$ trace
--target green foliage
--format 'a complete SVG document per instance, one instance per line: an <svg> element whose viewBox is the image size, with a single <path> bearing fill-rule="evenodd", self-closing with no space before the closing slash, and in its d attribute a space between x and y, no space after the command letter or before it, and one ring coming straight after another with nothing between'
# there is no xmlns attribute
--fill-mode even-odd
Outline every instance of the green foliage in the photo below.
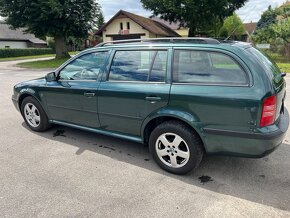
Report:
<svg viewBox="0 0 290 218"><path fill-rule="evenodd" d="M84 1L76 0L19 0L15 1L7 0L0 0L0 15L7 18L5 20L15 28L23 27L28 29L26 30L32 33L39 37L48 36L54 36L58 35L82 37L86 36L88 32L94 25L99 13L99 5L93 0L88 0Z"/></svg>
<svg viewBox="0 0 290 218"><path fill-rule="evenodd" d="M159 16L164 19L171 22L181 22L181 26L189 27L189 36L194 36L200 34L204 34L209 28L211 26L218 20L221 22L227 17L233 15L234 11L242 7L247 0L188 0L158 0L160 1L152 0L140 0L144 8L153 11L154 16Z"/></svg>
<svg viewBox="0 0 290 218"><path fill-rule="evenodd" d="M54 53L53 49L48 48L38 49L34 48L32 49L0 49L0 58L20 57L25 56L32 56L39 55L50 54L54 54Z"/></svg>
<svg viewBox="0 0 290 218"><path fill-rule="evenodd" d="M270 8L265 12L264 12L260 21L259 20L260 26L260 27L256 32L254 36L254 40L259 43L266 43L277 44L281 43L284 47L284 51L287 57L290 57L290 8L287 4L277 9L273 10Z"/></svg>
<svg viewBox="0 0 290 218"><path fill-rule="evenodd" d="M273 31L274 32L276 37L280 38L287 43L289 43L290 41L290 17L289 17L285 19L276 24L274 24L271 26Z"/></svg>
<svg viewBox="0 0 290 218"><path fill-rule="evenodd" d="M56 54L58 58L68 56L66 41L68 37L84 38L88 36L88 32L92 30L99 16L100 8L99 4L94 0L13 0L15 1L7 0L0 0L0 16L5 17L5 21L13 27L18 28L22 27L26 28L27 32L31 33L39 37L43 37L47 36L54 37L56 46Z"/></svg>
<svg viewBox="0 0 290 218"><path fill-rule="evenodd" d="M256 31L253 36L254 41L258 42L259 43L272 43L276 40L275 33L273 27L278 22L277 17L279 13L279 10L277 9L273 9L269 6L268 10L267 10L262 14L261 18L258 22Z"/></svg>
<svg viewBox="0 0 290 218"><path fill-rule="evenodd" d="M105 23L105 21L104 16L102 11L101 10L97 21L97 29L99 30Z"/></svg>
<svg viewBox="0 0 290 218"><path fill-rule="evenodd" d="M220 28L219 36L221 37L225 37L233 36L231 37L237 40L242 38L241 37L245 31L244 25L243 24L241 20L235 12L233 15L225 19L224 23L221 29Z"/></svg>
<svg viewBox="0 0 290 218"><path fill-rule="evenodd" d="M41 60L29 62L21 63L17 64L18 67L27 68L40 69L57 68L63 64L64 62L68 60L68 58L61 58L59 59Z"/></svg>
<svg viewBox="0 0 290 218"><path fill-rule="evenodd" d="M50 37L48 37L46 41L47 41L48 45L48 47L54 50L55 52L55 42L54 38Z"/></svg>
<svg viewBox="0 0 290 218"><path fill-rule="evenodd" d="M261 15L261 19L258 21L256 30L258 31L258 30L269 27L270 25L275 24L277 20L276 19L276 18L278 14L278 10L276 9L272 9L270 5L267 10Z"/></svg>

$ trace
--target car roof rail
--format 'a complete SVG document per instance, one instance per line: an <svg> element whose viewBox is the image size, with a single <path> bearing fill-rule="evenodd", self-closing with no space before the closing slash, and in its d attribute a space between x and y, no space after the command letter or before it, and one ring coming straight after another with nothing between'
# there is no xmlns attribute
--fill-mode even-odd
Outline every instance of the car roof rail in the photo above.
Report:
<svg viewBox="0 0 290 218"><path fill-rule="evenodd" d="M167 37L169 38L155 38L137 39L124 40L110 41L106 42L96 45L96 47L103 47L107 45L117 44L136 43L179 43L184 43L203 44L219 44L221 43L217 40L213 38L195 37L191 37L185 38L186 37L172 38Z"/></svg>

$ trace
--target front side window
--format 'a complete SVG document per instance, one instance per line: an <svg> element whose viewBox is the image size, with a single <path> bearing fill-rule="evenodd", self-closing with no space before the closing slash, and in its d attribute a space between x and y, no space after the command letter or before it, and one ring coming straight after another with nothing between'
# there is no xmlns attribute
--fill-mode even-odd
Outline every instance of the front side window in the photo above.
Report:
<svg viewBox="0 0 290 218"><path fill-rule="evenodd" d="M167 51L149 51L145 50L143 51L117 51L114 57L111 67L109 77L109 81L130 81L147 82L145 81L154 82L165 82L165 77L167 65Z"/></svg>
<svg viewBox="0 0 290 218"><path fill-rule="evenodd" d="M234 59L227 55L221 53L215 52L202 51L184 50L176 50L174 53L174 61L173 82L180 83L199 83L227 85L247 85L247 79L246 74L242 68Z"/></svg>
<svg viewBox="0 0 290 218"><path fill-rule="evenodd" d="M99 74L105 63L108 53L107 51L103 52L99 52L87 54L80 57L76 59L70 63L64 68L60 71L59 78L61 80L97 80Z"/></svg>

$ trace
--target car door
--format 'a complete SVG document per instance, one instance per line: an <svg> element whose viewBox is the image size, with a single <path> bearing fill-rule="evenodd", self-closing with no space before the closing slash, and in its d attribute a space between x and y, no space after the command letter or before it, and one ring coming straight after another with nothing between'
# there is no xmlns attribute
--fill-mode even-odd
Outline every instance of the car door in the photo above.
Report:
<svg viewBox="0 0 290 218"><path fill-rule="evenodd" d="M107 75L103 78L98 91L98 109L101 128L112 131L139 136L142 123L145 118L154 111L167 105L169 100L170 84L166 82L168 69L167 65L169 58L167 49L162 49L140 50L134 49L136 50L116 50L111 58L111 65L108 70Z"/></svg>
<svg viewBox="0 0 290 218"><path fill-rule="evenodd" d="M99 85L100 80L99 76L104 68L108 55L109 51L101 51L99 52L94 52L85 54L73 60L64 67L58 72L57 81L49 82L47 84L47 89L45 93L45 97L49 114L52 120L74 124L94 128L100 127L98 116L97 99L96 93Z"/></svg>

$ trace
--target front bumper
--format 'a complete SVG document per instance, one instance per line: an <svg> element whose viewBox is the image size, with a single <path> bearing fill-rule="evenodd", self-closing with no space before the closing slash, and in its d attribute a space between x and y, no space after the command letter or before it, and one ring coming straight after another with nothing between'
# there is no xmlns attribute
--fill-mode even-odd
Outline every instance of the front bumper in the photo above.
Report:
<svg viewBox="0 0 290 218"><path fill-rule="evenodd" d="M281 114L279 119L274 125L267 127L262 128L255 132L239 132L224 130L209 129L205 129L206 139L206 147L207 153L212 154L221 154L234 156L259 158L267 155L274 151L283 141L289 126L289 114L286 108L285 109L284 114Z"/></svg>
<svg viewBox="0 0 290 218"><path fill-rule="evenodd" d="M19 112L20 110L18 100L16 97L12 96L12 101L15 107Z"/></svg>

